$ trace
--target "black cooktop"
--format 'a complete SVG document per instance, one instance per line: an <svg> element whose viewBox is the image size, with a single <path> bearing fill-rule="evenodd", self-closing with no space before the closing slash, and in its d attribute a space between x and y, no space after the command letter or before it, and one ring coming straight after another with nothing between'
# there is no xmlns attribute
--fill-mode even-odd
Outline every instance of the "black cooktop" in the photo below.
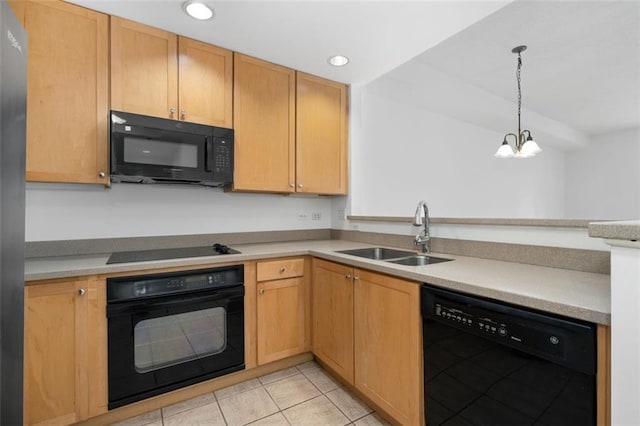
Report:
<svg viewBox="0 0 640 426"><path fill-rule="evenodd" d="M211 246L199 247L174 248L136 251L118 252L112 254L106 264L111 264L160 260L183 258L209 256L213 256L229 254L238 254L241 252L217 243Z"/></svg>

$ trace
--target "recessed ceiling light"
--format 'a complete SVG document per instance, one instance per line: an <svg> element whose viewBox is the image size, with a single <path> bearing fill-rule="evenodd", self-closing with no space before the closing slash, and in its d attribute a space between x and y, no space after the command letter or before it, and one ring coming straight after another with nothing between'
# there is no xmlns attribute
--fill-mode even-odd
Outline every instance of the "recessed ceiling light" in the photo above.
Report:
<svg viewBox="0 0 640 426"><path fill-rule="evenodd" d="M184 11L192 17L199 20L207 20L212 18L214 14L212 9L205 4L201 2L197 1L189 1L184 3Z"/></svg>
<svg viewBox="0 0 640 426"><path fill-rule="evenodd" d="M338 67L344 66L345 65L349 62L349 58L345 56L341 55L336 55L329 58L328 61L331 65Z"/></svg>

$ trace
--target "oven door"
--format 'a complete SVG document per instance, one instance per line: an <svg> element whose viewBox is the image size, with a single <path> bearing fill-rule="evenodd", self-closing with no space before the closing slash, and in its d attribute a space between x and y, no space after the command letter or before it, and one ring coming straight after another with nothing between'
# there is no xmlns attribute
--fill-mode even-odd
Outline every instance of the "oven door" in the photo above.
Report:
<svg viewBox="0 0 640 426"><path fill-rule="evenodd" d="M114 408L228 373L244 369L244 285L230 288L161 297L151 299L112 303L107 306L108 328L108 365L109 409Z"/></svg>

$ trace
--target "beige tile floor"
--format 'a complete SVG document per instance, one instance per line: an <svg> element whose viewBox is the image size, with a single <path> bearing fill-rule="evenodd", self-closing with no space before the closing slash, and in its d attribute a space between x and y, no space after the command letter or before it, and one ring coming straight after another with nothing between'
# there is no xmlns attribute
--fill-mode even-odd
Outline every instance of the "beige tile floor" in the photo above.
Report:
<svg viewBox="0 0 640 426"><path fill-rule="evenodd" d="M122 421L114 424L120 426L179 426L206 425L216 426L255 425L332 426L353 425L360 426L389 425L372 410L333 379L316 363L312 361L250 380L176 404Z"/></svg>

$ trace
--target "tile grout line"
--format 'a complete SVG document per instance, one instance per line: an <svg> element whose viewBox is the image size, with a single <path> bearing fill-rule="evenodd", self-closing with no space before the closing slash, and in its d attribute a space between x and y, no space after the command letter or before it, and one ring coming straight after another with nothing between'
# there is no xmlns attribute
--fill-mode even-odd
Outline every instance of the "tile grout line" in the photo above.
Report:
<svg viewBox="0 0 640 426"><path fill-rule="evenodd" d="M257 379L258 386L254 388L228 396L231 397L256 389L262 388L276 407L277 411L254 420L244 425L250 425L273 415L280 414L290 426L291 423L285 413L285 411L318 398L323 397L331 403L348 421L345 425L353 425L358 421L370 415L375 414L375 410L373 410L353 420L332 400L326 395L340 389L350 395L352 394L347 390L320 366L317 364L308 368L304 369L298 368L300 364L292 367L296 369L296 373L290 375L268 383L268 385L292 378L299 374L315 388L320 394L285 408L282 410L259 377ZM325 375L335 383L336 387L324 392L305 374L305 370L308 372L319 372ZM222 410L218 396L213 392L207 392L212 394L223 421L226 426L230 425L229 424ZM163 411L164 407L159 407L161 426L166 426L166 420L173 416L166 416ZM173 414L175 415L209 404L202 404L187 410ZM371 410L371 407L361 401L364 406ZM152 424L152 421L146 425ZM357 398L354 394L352 397Z"/></svg>
<svg viewBox="0 0 640 426"><path fill-rule="evenodd" d="M327 395L327 393L332 392L337 389L342 387L338 383L338 387L329 391L325 392L323 392L306 376L302 370L300 370L303 376L312 383L321 394L323 396L335 407L337 408L339 412L343 414L349 421L346 425L353 423L347 414L342 411ZM324 371L319 365L317 370L324 372L325 370ZM329 376L331 376L329 374L325 373Z"/></svg>

